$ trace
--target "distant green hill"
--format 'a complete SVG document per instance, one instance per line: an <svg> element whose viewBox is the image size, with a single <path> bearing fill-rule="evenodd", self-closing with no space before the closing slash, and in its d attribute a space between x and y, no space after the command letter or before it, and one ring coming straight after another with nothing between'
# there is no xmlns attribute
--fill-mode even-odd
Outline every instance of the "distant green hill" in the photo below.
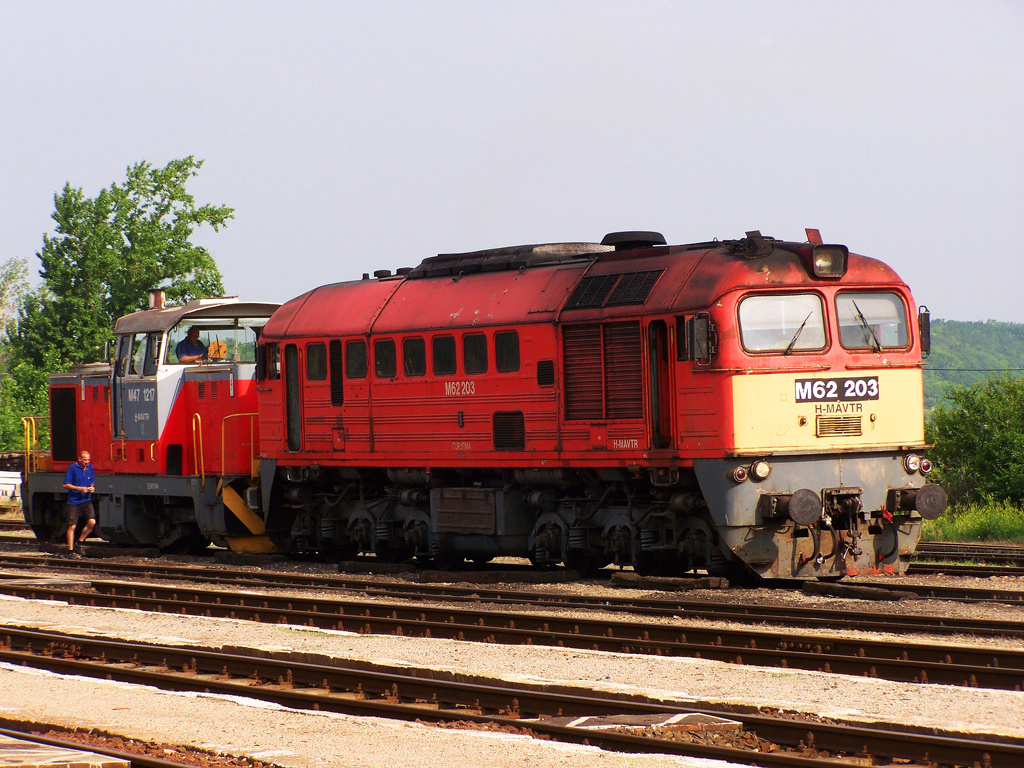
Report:
<svg viewBox="0 0 1024 768"><path fill-rule="evenodd" d="M942 400L946 387L951 384L967 385L984 380L993 375L1009 371L1015 375L1024 375L1024 324L999 322L991 320L983 322L969 322L933 319L931 323L931 352L924 369L924 396L926 409L930 409Z"/></svg>

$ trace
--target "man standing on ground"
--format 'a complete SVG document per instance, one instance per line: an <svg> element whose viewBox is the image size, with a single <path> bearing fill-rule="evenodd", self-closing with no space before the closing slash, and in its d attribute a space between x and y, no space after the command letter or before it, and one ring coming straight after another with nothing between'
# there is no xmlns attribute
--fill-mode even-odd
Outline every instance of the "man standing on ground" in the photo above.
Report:
<svg viewBox="0 0 1024 768"><path fill-rule="evenodd" d="M92 457L88 451L81 451L77 462L69 467L65 476L64 487L68 492L66 509L67 513L67 534L68 556L80 555L81 545L94 528L96 520L92 499L95 483L95 471L90 462ZM78 520L83 516L87 519L77 545L74 538Z"/></svg>

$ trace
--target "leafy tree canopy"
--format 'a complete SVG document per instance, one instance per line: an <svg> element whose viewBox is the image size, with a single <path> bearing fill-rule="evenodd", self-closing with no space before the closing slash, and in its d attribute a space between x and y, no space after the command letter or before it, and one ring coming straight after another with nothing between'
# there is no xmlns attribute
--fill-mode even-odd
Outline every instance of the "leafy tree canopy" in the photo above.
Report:
<svg viewBox="0 0 1024 768"><path fill-rule="evenodd" d="M1017 504L1024 502L1024 378L1002 375L969 386L955 385L946 391L947 402L935 406L928 424L928 439L936 445L929 453L939 470L939 480L945 487L953 503L980 501L984 499L1007 500Z"/></svg>
<svg viewBox="0 0 1024 768"><path fill-rule="evenodd" d="M190 156L158 169L145 161L129 167L124 185L115 183L92 199L69 183L54 198L55 233L44 235L40 253L42 286L24 298L9 339L14 358L43 370L59 370L75 363L100 360L117 318L146 307L148 289L164 286L169 300L180 304L194 298L223 294L221 274L207 249L190 242L195 228L207 223L217 232L234 214L227 206L197 205L186 189L187 180L198 174L203 162Z"/></svg>

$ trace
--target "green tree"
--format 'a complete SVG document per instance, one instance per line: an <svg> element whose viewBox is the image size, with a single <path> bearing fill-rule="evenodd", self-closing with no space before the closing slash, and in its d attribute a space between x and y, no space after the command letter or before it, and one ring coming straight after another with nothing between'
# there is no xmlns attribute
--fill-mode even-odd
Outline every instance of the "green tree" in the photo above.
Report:
<svg viewBox="0 0 1024 768"><path fill-rule="evenodd" d="M219 269L206 249L190 241L195 229L205 224L217 231L233 216L233 209L225 206L197 205L186 189L187 180L197 175L203 163L190 156L158 169L145 161L129 167L124 185L115 183L91 199L68 183L54 198L55 234L45 234L40 252L42 287L24 298L19 311L16 331L10 337L12 356L39 369L57 360L62 369L74 363L100 360L117 318L146 307L148 289L165 285L169 301L182 303L193 298L223 294L223 286Z"/></svg>
<svg viewBox="0 0 1024 768"><path fill-rule="evenodd" d="M218 231L233 217L233 209L225 206L197 205L185 186L197 174L203 163L190 156L158 169L145 161L128 167L124 184L115 183L92 199L69 183L54 198L54 233L44 234L42 249L36 254L40 260L43 284L32 291L28 289L26 261L13 259L0 269L0 450L22 447L21 416L47 414L47 374L66 370L75 363L101 361L116 318L147 307L149 288L165 287L169 301L180 304L194 298L222 295L224 291L220 273L208 250L191 242L195 230L205 224Z"/></svg>
<svg viewBox="0 0 1024 768"><path fill-rule="evenodd" d="M1024 379L1009 375L1001 375L969 386L954 386L946 391L946 402L935 406L928 423L928 435L935 448L929 452L939 471L939 477L954 504L986 499L1007 500L1017 504L1024 502Z"/></svg>

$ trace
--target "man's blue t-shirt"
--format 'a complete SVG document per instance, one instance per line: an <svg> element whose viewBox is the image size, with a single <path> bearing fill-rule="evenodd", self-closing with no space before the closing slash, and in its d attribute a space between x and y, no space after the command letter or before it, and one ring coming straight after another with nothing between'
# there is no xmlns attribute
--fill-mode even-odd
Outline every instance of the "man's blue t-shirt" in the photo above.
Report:
<svg viewBox="0 0 1024 768"><path fill-rule="evenodd" d="M179 361L185 356L202 355L206 355L207 347L200 343L192 343L186 338L180 341L176 346L175 353Z"/></svg>
<svg viewBox="0 0 1024 768"><path fill-rule="evenodd" d="M88 465L83 469L79 463L75 462L68 469L63 483L81 487L87 487L95 484L95 472L92 464ZM67 503L73 505L81 504L91 500L92 493L68 489L68 494Z"/></svg>

